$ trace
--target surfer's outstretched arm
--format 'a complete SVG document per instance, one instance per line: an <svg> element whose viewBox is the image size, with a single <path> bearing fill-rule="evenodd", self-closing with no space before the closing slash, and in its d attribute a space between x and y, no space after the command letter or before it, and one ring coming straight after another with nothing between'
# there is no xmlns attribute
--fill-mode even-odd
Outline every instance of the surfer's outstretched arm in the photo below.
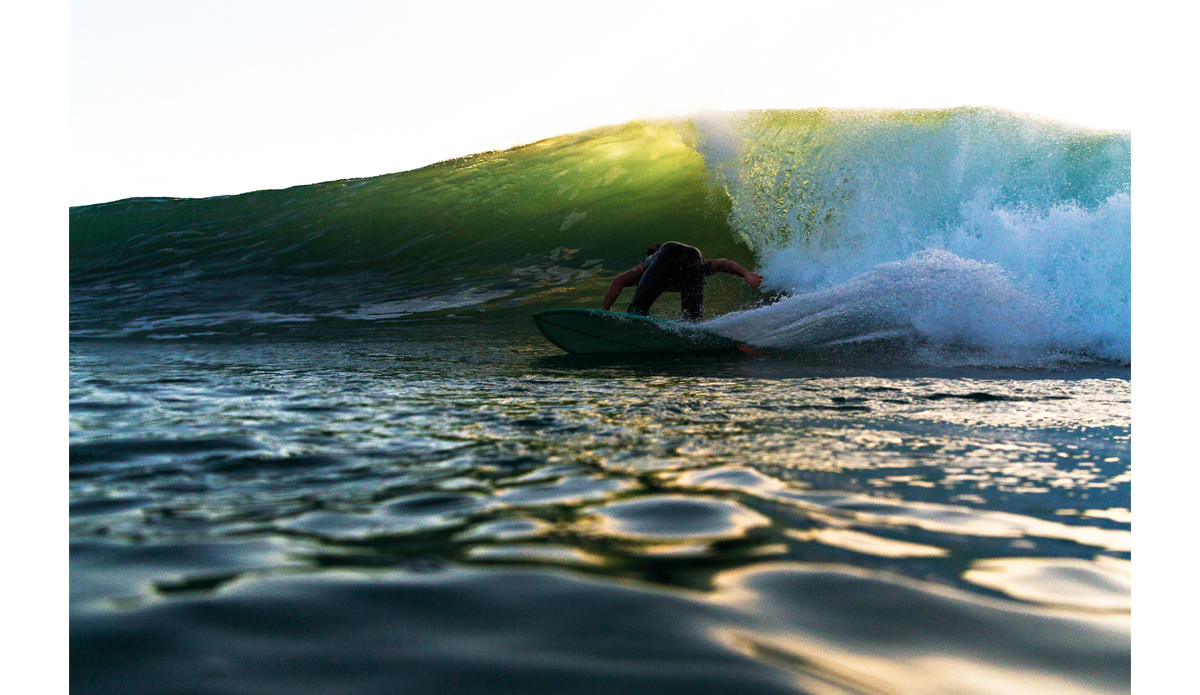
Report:
<svg viewBox="0 0 1200 695"><path fill-rule="evenodd" d="M736 275L740 277L749 285L756 288L759 287L763 279L761 275L747 270L736 262L725 259L715 259L710 262L707 275L723 272Z"/></svg>
<svg viewBox="0 0 1200 695"><path fill-rule="evenodd" d="M603 310L609 310L624 288L637 285L644 271L641 263L638 266L619 275L613 280L608 291L603 304Z"/></svg>

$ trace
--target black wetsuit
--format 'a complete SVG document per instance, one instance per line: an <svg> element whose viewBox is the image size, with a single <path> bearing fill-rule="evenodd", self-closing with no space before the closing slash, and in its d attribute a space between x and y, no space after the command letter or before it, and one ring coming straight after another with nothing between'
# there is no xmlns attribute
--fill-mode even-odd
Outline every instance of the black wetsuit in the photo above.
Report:
<svg viewBox="0 0 1200 695"><path fill-rule="evenodd" d="M697 321L701 319L705 276L711 273L711 261L705 261L699 249L676 242L667 242L644 260L644 270L633 296L628 313L647 316L650 307L663 292L680 292L683 318L689 321Z"/></svg>

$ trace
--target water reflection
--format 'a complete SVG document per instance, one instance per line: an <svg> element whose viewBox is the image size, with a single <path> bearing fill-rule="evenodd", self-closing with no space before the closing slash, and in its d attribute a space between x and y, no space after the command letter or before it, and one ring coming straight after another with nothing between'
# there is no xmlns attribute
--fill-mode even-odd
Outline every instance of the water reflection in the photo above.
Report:
<svg viewBox="0 0 1200 695"><path fill-rule="evenodd" d="M551 688L564 677L620 692L639 684L647 691L740 689L749 683L765 692L1070 692L1127 690L1130 550L1129 381L1120 379L934 377L923 375L796 374L787 378L752 373L755 367L715 364L704 377L622 364L569 369L557 363L530 374L529 363L485 349L471 359L393 359L388 349L215 345L73 354L71 379L72 628L90 673L188 673L196 653L221 659L229 680L253 670L281 691L297 686L282 634L306 634L305 650L340 664L331 673L408 668L414 682L436 690L467 682L451 672L472 658L477 677L521 674L511 687ZM131 662L104 634L165 646L160 661ZM248 629L243 646L261 667L225 651L231 630ZM442 646L392 649L396 631L410 631ZM323 625L321 635L272 631L270 624ZM220 628L198 628L196 614L226 615ZM464 610L480 610L480 619L458 621Z"/></svg>
<svg viewBox="0 0 1200 695"><path fill-rule="evenodd" d="M996 558L976 561L963 577L966 581L1002 592L1012 597L1028 601L1079 608L1115 611L1129 611L1131 606L1131 562L1100 555L1093 561L1069 558Z"/></svg>
<svg viewBox="0 0 1200 695"><path fill-rule="evenodd" d="M598 531L621 539L650 540L728 539L742 537L750 529L769 525L771 521L766 517L731 501L718 499L677 495L654 495L611 503L588 510L600 520Z"/></svg>

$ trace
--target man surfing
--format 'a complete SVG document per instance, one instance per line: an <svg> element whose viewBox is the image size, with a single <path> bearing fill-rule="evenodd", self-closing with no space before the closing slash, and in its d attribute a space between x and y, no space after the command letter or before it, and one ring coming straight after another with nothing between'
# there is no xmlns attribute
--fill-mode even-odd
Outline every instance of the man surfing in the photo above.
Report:
<svg viewBox="0 0 1200 695"><path fill-rule="evenodd" d="M735 262L725 259L705 260L698 248L672 241L650 247L645 258L635 267L617 276L612 282L603 303L603 310L609 310L625 287L637 286L627 313L644 316L649 315L649 308L663 292L680 292L682 312L684 320L695 322L701 319L705 277L722 272L737 275L753 288L760 287L762 276L747 270Z"/></svg>

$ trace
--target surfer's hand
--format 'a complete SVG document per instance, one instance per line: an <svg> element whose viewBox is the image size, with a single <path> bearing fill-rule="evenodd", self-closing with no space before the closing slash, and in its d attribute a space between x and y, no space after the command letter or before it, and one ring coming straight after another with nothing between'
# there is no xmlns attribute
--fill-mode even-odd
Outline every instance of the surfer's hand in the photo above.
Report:
<svg viewBox="0 0 1200 695"><path fill-rule="evenodd" d="M762 275L752 272L747 272L744 278L747 284L757 289L761 284L763 278Z"/></svg>

